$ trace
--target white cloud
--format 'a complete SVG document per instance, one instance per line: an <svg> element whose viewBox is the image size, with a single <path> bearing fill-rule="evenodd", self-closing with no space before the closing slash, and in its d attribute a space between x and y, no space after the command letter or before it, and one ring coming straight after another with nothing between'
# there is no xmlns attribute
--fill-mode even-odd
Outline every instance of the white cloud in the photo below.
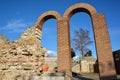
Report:
<svg viewBox="0 0 120 80"><path fill-rule="evenodd" d="M79 60L80 56L76 55L74 58L73 56L73 60Z"/></svg>
<svg viewBox="0 0 120 80"><path fill-rule="evenodd" d="M30 26L31 23L26 23L22 21L24 20L20 19L17 19L19 20L11 20L8 22L7 23L7 24L2 27L1 30L3 30L9 33L11 33L16 32L14 33L18 32L17 33L24 31L26 28L26 27Z"/></svg>
<svg viewBox="0 0 120 80"><path fill-rule="evenodd" d="M50 50L49 49L47 55L48 53L48 57L57 57L57 52Z"/></svg>

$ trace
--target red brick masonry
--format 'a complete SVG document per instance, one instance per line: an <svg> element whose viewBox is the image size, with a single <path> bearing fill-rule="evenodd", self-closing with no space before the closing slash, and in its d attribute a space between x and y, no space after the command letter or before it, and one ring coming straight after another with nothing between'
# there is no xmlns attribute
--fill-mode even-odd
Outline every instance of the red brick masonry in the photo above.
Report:
<svg viewBox="0 0 120 80"><path fill-rule="evenodd" d="M91 18L93 27L94 34L96 47L97 54L99 66L99 70L100 78L102 79L106 78L106 77L110 79L111 78L116 78L116 74L113 60L112 51L109 36L107 27L105 17L103 14L98 14L95 9L95 8L88 4L83 3L79 3L72 6L67 9L62 17L55 11L50 11L46 12L39 17L35 25L35 26L41 30L42 30L42 26L46 20L50 19L51 18L55 18L57 21L58 40L58 70L61 72L67 72L70 77L72 77L71 68L70 45L70 38L69 21L71 16L78 12L84 12L89 14Z"/></svg>

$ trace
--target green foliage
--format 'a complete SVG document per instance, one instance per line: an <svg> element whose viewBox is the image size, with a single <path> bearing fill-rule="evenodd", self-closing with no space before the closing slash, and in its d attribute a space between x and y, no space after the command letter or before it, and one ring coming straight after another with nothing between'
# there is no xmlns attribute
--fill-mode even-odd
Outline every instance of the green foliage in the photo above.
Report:
<svg viewBox="0 0 120 80"><path fill-rule="evenodd" d="M83 56L92 56L92 51L90 50Z"/></svg>
<svg viewBox="0 0 120 80"><path fill-rule="evenodd" d="M71 58L75 57L76 56L74 51L71 47Z"/></svg>

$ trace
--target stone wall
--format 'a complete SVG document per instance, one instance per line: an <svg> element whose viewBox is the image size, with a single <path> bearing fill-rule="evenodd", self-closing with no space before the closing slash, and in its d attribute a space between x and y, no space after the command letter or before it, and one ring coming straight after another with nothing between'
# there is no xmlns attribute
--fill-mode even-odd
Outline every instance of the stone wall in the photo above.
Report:
<svg viewBox="0 0 120 80"><path fill-rule="evenodd" d="M3 35L0 35L0 43L7 43L8 41L7 37Z"/></svg>
<svg viewBox="0 0 120 80"><path fill-rule="evenodd" d="M48 65L49 66L48 73L53 73L58 70L54 70L57 69L57 57L45 57L44 60Z"/></svg>
<svg viewBox="0 0 120 80"><path fill-rule="evenodd" d="M50 67L57 67L57 57L45 57L44 60L49 66Z"/></svg>
<svg viewBox="0 0 120 80"><path fill-rule="evenodd" d="M76 63L76 64L73 65L72 70L73 72L78 73L94 73L94 65L96 61L96 59L91 56L87 57L85 57L80 61L82 62L77 61L77 63L76 62L75 60L73 63ZM81 62L81 66L80 64Z"/></svg>
<svg viewBox="0 0 120 80"><path fill-rule="evenodd" d="M40 30L34 27L31 27L29 28L22 34L18 40L18 41L9 42L7 43L1 43L0 46L0 80L24 80L22 79L26 80L30 80L28 78L32 77L31 76L31 75L35 75L36 76L41 74L40 69L41 71L41 65L43 64L44 60L44 54L48 51L44 48L41 48L40 39L41 41L41 35L42 35ZM35 80L34 78L33 80Z"/></svg>

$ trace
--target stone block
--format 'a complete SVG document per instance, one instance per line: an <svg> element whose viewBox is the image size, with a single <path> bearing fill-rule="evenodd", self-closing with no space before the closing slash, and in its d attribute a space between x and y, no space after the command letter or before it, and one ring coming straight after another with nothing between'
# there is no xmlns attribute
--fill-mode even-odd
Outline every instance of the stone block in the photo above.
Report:
<svg viewBox="0 0 120 80"><path fill-rule="evenodd" d="M33 69L33 65L28 63L24 63L23 65L22 63L22 68L25 70L32 70Z"/></svg>
<svg viewBox="0 0 120 80"><path fill-rule="evenodd" d="M54 76L50 77L52 76L45 76L40 79L42 80L65 80L65 78L64 77Z"/></svg>

